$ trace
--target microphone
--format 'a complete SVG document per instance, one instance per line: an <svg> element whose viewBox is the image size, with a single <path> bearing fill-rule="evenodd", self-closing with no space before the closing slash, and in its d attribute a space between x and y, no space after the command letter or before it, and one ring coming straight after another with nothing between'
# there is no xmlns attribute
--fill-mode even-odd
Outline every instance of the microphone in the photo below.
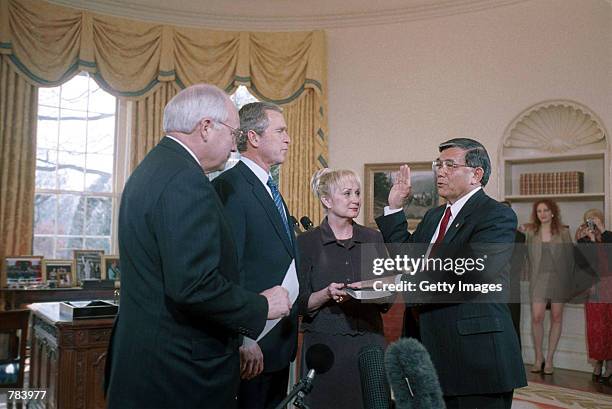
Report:
<svg viewBox="0 0 612 409"><path fill-rule="evenodd" d="M364 409L389 409L391 405L390 393L385 374L383 347L377 345L370 345L362 347L358 355L358 363L361 383L363 404Z"/></svg>
<svg viewBox="0 0 612 409"><path fill-rule="evenodd" d="M413 338L403 338L388 347L385 358L385 363L387 374L394 396L396 409L444 408L445 405L437 374L428 353L421 343Z"/></svg>
<svg viewBox="0 0 612 409"><path fill-rule="evenodd" d="M289 218L289 221L296 235L298 235L302 233L301 228L300 230L299 224L297 220L294 216L291 215Z"/></svg>
<svg viewBox="0 0 612 409"><path fill-rule="evenodd" d="M314 226L312 222L308 216L303 216L300 220L300 222L303 227L305 231L307 231L313 228Z"/></svg>
<svg viewBox="0 0 612 409"><path fill-rule="evenodd" d="M307 408L303 401L304 397L313 389L313 381L316 374L322 374L328 371L333 366L334 360L334 355L331 349L327 346L323 344L314 344L308 348L305 355L306 365L309 370L307 376L299 381L293 388L287 397L280 403L276 407L276 409L284 409L287 404L297 395L293 405L299 408Z"/></svg>

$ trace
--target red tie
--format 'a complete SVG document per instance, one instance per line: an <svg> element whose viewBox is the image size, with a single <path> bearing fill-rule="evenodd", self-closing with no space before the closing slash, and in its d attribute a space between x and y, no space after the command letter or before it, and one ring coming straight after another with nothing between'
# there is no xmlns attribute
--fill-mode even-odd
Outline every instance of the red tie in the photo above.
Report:
<svg viewBox="0 0 612 409"><path fill-rule="evenodd" d="M438 244L442 242L444 238L447 228L451 215L451 208L449 205L446 209L440 225L439 231L437 237L434 244Z"/></svg>

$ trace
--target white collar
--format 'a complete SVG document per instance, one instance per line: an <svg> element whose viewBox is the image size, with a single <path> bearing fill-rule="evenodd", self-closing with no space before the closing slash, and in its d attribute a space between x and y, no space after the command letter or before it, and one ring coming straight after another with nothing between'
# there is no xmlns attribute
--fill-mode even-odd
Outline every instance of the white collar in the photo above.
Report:
<svg viewBox="0 0 612 409"><path fill-rule="evenodd" d="M195 159L197 163L201 165L201 163L193 151L182 142L176 138L170 135L166 135L166 137L171 139L178 143L180 145Z"/></svg>
<svg viewBox="0 0 612 409"><path fill-rule="evenodd" d="M478 187L474 189L459 199L454 203L451 206L450 204L452 217L454 219L455 216L457 216L463 207L472 196L482 189L482 186L478 186ZM447 203L447 207L449 207L448 205Z"/></svg>
<svg viewBox="0 0 612 409"><path fill-rule="evenodd" d="M263 185L267 187L267 183L270 176L271 175L262 168L262 167L252 160L244 156L241 156L240 160L256 175Z"/></svg>

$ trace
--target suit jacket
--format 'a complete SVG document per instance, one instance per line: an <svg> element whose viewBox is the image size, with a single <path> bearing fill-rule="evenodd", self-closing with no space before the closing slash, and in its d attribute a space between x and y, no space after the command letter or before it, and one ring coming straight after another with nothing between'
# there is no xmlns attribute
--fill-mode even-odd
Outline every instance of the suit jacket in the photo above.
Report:
<svg viewBox="0 0 612 409"><path fill-rule="evenodd" d="M282 283L286 272L292 260L296 258L296 248L294 232L290 229L291 237L288 236L280 214L271 196L258 178L241 160L232 168L224 172L213 180L213 184L222 201L227 219L232 228L237 250L240 273L240 283L246 288L255 292L259 292ZM297 346L297 303L294 303L291 314L283 319L259 342L264 358L264 373L279 370L288 366L290 361L294 359ZM286 214L290 214L285 203L283 202Z"/></svg>
<svg viewBox="0 0 612 409"><path fill-rule="evenodd" d="M428 351L437 372L444 395L449 396L507 392L527 384L518 341L507 304L499 303L458 303L454 304L430 304L421 306L419 319L421 340ZM488 243L514 243L517 218L512 210L494 200L480 190L467 201L446 232L443 242L447 246L440 249L445 254L436 254L437 257L458 258L466 246ZM447 205L442 205L427 212L413 234L408 233L404 212L378 217L376 221L387 243L420 243L425 245L429 244ZM488 259L493 265L505 267L500 273L506 275L511 249L495 256L496 260Z"/></svg>
<svg viewBox="0 0 612 409"><path fill-rule="evenodd" d="M114 326L108 353L106 382L109 408L187 408L234 407L239 384L239 365L238 342L240 333L255 338L264 327L268 308L266 298L243 289L238 284L238 261L230 228L223 215L223 208L212 186L199 164L184 148L169 138L164 138L145 158L126 183L122 197L119 218L119 239L122 279L119 313Z"/></svg>

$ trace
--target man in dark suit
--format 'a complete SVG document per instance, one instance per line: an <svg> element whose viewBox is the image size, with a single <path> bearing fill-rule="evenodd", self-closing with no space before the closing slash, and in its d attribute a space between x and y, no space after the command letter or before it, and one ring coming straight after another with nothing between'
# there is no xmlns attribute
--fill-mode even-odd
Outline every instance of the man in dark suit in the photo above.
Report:
<svg viewBox="0 0 612 409"><path fill-rule="evenodd" d="M289 267L296 257L295 237L292 228L288 225L289 212L270 173L270 168L285 161L290 141L282 111L277 105L263 102L254 102L242 107L239 114L242 135L237 144L238 149L242 156L240 161L231 169L219 176L212 182L223 203L227 218L232 228L237 248L241 285L254 292L286 282L293 282L293 293L297 294L299 287L294 269L288 272ZM273 408L286 396L290 361L294 359L297 345L297 304L289 316L280 321L270 332L257 342L251 337L245 337L241 348L241 383L239 397L239 408Z"/></svg>
<svg viewBox="0 0 612 409"><path fill-rule="evenodd" d="M520 350L508 307L505 303L487 303L469 302L441 303L435 299L443 295L435 295L430 303L417 306L421 339L430 354L441 384L447 408L511 408L514 388L525 386L526 380ZM482 188L487 183L491 170L490 160L485 148L479 142L465 138L448 140L439 146L440 156L433 162L439 195L447 200L446 204L428 211L413 234L409 233L402 208L411 191L410 169L403 165L389 195L389 205L376 221L387 243L418 243L429 247L429 257L456 259L471 249L494 244L513 243L517 222L513 212L485 194ZM497 271L488 271L489 277L496 276L507 285L507 269L512 249L510 244L509 251L489 255L486 265ZM427 280L434 277L456 282L458 277L453 272L419 271L407 280ZM406 302L411 303L411 293L406 293ZM471 277L466 273L460 280L468 281Z"/></svg>
<svg viewBox="0 0 612 409"><path fill-rule="evenodd" d="M238 286L239 270L235 245L219 199L205 173L222 168L235 146L238 123L237 112L227 95L217 87L201 84L184 89L168 103L164 111L164 128L166 135L133 172L124 188L119 217L119 240L122 276L120 307L108 351L106 380L108 408L235 408L239 379L239 335L255 337L263 330L266 320L287 316L291 307L286 290L278 286L257 294Z"/></svg>

